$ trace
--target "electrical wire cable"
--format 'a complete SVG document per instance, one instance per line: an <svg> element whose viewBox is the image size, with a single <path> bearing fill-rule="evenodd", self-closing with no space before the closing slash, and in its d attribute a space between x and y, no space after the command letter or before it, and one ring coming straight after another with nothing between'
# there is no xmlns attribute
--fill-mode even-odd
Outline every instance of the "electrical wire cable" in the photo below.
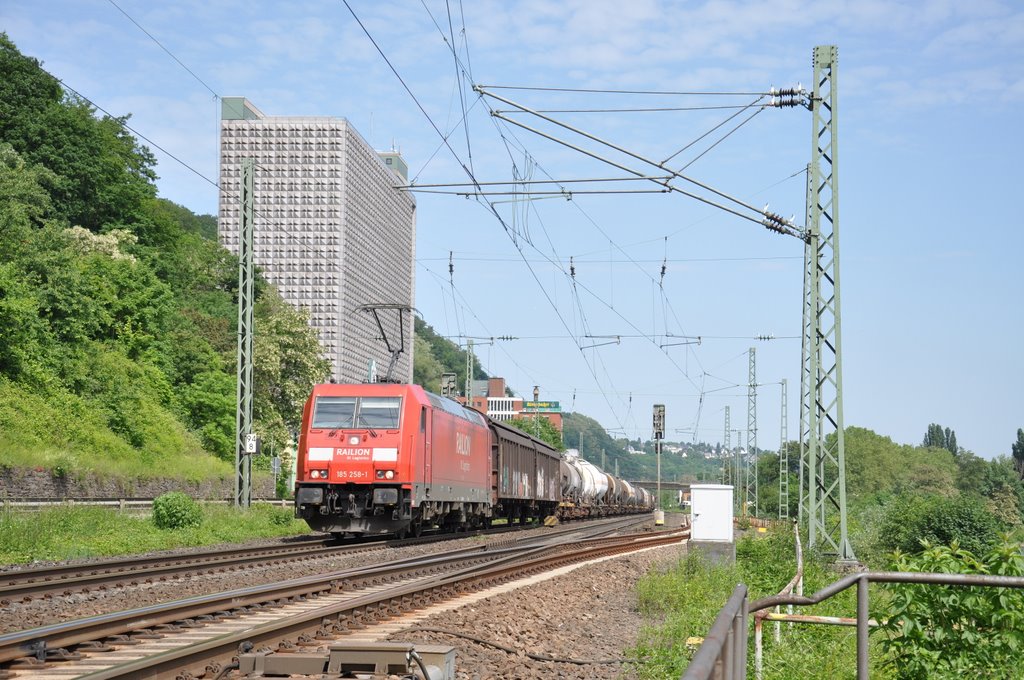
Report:
<svg viewBox="0 0 1024 680"><path fill-rule="evenodd" d="M494 85L480 85L488 89L560 92L615 94L648 95L687 96L769 96L771 92L725 92L703 91L668 91L646 90L601 89L591 88L573 88L526 86Z"/></svg>
<svg viewBox="0 0 1024 680"><path fill-rule="evenodd" d="M157 45L186 71L197 81L201 84L219 100L221 96L216 92L176 56L169 50L147 30L142 26L131 16L113 0L107 1L116 8L138 28L144 33Z"/></svg>

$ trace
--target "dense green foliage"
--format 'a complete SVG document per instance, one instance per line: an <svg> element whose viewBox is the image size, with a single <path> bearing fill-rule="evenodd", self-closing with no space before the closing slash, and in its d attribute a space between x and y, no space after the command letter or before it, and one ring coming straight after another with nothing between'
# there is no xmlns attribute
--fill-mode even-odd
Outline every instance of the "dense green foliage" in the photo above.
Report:
<svg viewBox="0 0 1024 680"><path fill-rule="evenodd" d="M309 533L308 526L303 522L294 520L289 509L255 503L247 512L220 505L203 506L203 521L201 525L180 529L157 529L150 517L123 513L108 508L71 506L26 513L0 512L0 564L19 564L41 561L95 558L109 556L137 554L157 550L240 542L253 539Z"/></svg>
<svg viewBox="0 0 1024 680"><path fill-rule="evenodd" d="M440 394L440 378L442 373L455 373L458 393L463 394L465 390L467 355L467 351L458 347L455 343L442 336L438 335L434 329L420 318L415 318L414 383L422 386L429 391ZM489 376L483 370L478 359L473 356L473 378L477 380L485 379Z"/></svg>
<svg viewBox="0 0 1024 680"><path fill-rule="evenodd" d="M546 417L528 417L513 418L507 424L531 435L547 443L558 451L564 450L562 434Z"/></svg>
<svg viewBox="0 0 1024 680"><path fill-rule="evenodd" d="M970 552L984 553L997 543L1000 530L1004 528L993 514L987 510L981 498L966 495L953 498L917 494L897 497L887 504L879 532L879 547L886 552L900 551L904 553L917 553L923 551L923 543L949 545L955 542Z"/></svg>
<svg viewBox="0 0 1024 680"><path fill-rule="evenodd" d="M1015 469L1020 477L1024 480L1024 429L1018 428L1016 441L1011 446L1012 456Z"/></svg>
<svg viewBox="0 0 1024 680"><path fill-rule="evenodd" d="M0 465L45 467L66 474L97 473L126 476L176 476L186 478L233 475L234 445L237 260L215 242L216 221L156 197L153 156L124 130L121 119L97 116L91 105L65 94L57 81L0 34L0 188ZM287 306L261 279L256 286L254 427L268 443L280 450L299 423L302 404L312 384L327 377L327 364L305 314Z"/></svg>
<svg viewBox="0 0 1024 680"><path fill-rule="evenodd" d="M890 586L892 596L886 607L875 615L881 622L882 647L890 654L889 664L901 680L966 677L1003 678L1019 677L1021 652L1024 648L1024 589L936 586L914 584L895 584ZM898 555L892 567L896 571L1024 576L1024 560L1018 544L1004 543L981 553L974 553L953 543L949 546L929 544L920 555Z"/></svg>
<svg viewBox="0 0 1024 680"><path fill-rule="evenodd" d="M202 510L198 503L186 494L179 492L170 492L160 496L153 501L153 521L157 528L164 529L180 529L199 526L203 520Z"/></svg>
<svg viewBox="0 0 1024 680"><path fill-rule="evenodd" d="M940 425L936 423L931 423L926 431L922 446L926 448L943 448L955 455L959 452L959 448L957 444L955 432L948 427L944 428Z"/></svg>

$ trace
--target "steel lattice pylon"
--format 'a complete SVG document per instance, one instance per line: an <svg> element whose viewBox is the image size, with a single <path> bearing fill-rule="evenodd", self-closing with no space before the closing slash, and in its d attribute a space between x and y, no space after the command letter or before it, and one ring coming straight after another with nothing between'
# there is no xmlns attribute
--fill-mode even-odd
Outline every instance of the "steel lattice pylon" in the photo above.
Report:
<svg viewBox="0 0 1024 680"><path fill-rule="evenodd" d="M748 352L749 364L747 438L748 446L746 470L746 502L753 516L759 516L758 498L757 453L757 400L756 367L756 353L755 348L751 347Z"/></svg>
<svg viewBox="0 0 1024 680"><path fill-rule="evenodd" d="M810 107L812 115L812 150L808 173L807 240L805 248L804 298L801 387L801 474L807 474L806 489L801 478L801 521L807 520L809 545L842 560L856 560L848 539L845 473L845 445L842 398L838 183L837 47L819 46L814 49L814 76Z"/></svg>
<svg viewBox="0 0 1024 680"><path fill-rule="evenodd" d="M724 408L724 429L723 472L723 484L735 485L734 476L732 469L732 456L730 440L731 431L730 430L730 408L727 404Z"/></svg>
<svg viewBox="0 0 1024 680"><path fill-rule="evenodd" d="M248 435L252 432L253 364L253 242L254 198L254 163L252 159L243 159L241 173L241 199L239 249L239 281L237 365L237 398L235 454L236 478L234 504L239 507L249 507L251 500L251 453L247 446Z"/></svg>
<svg viewBox="0 0 1024 680"><path fill-rule="evenodd" d="M779 520L789 520L789 462L787 445L788 431L787 380L782 378L781 383L780 440L779 459Z"/></svg>

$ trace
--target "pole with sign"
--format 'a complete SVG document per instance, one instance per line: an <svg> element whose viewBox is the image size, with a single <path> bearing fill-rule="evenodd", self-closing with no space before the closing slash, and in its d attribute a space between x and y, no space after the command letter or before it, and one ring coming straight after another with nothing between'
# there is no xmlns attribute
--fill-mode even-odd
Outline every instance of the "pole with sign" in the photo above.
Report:
<svg viewBox="0 0 1024 680"><path fill-rule="evenodd" d="M661 507L661 478L660 469L661 441L664 437L665 425L665 406L662 404L655 404L653 408L653 431L655 442L657 465L657 491L655 511L655 525L664 525L664 512Z"/></svg>

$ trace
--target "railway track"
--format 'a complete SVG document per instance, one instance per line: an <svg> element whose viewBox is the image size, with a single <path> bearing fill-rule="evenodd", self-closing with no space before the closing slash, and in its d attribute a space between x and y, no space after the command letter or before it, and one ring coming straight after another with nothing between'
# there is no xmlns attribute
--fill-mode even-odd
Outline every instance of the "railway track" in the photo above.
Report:
<svg viewBox="0 0 1024 680"><path fill-rule="evenodd" d="M52 678L215 677L229 666L241 649L273 649L282 652L319 648L348 632L413 609L561 565L682 540L683 532L675 531L609 536L638 523L634 517L582 528L570 527L526 539L505 541L379 565L184 600L34 629L0 636L0 672L38 680Z"/></svg>
<svg viewBox="0 0 1024 680"><path fill-rule="evenodd" d="M68 565L0 571L0 604L52 597L159 581L187 575L238 570L251 566L281 565L300 560L309 560L381 549L387 547L415 545L467 537L517 532L526 527L515 526L455 534L428 533L416 539L363 539L341 542L332 538L313 538L295 543L207 550L189 553L105 560L82 565Z"/></svg>

